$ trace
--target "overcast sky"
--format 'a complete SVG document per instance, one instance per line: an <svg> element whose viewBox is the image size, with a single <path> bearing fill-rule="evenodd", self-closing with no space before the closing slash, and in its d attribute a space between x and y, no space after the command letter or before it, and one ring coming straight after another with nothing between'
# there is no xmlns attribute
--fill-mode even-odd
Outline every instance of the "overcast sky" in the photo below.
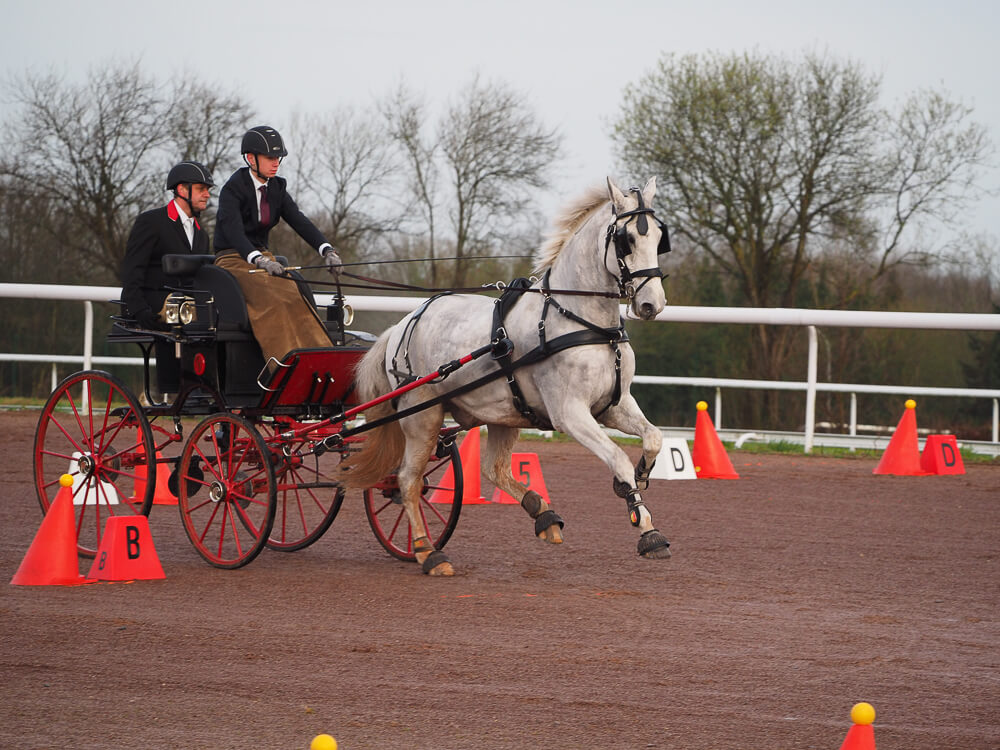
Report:
<svg viewBox="0 0 1000 750"><path fill-rule="evenodd" d="M650 71L663 53L740 52L750 50L798 55L811 49L858 61L883 78L886 105L919 88L942 88L975 109L975 119L987 126L995 145L1000 146L1000 30L993 2L966 0L844 0L814 4L804 0L672 2L668 0L502 0L495 2L436 0L283 0L265 3L254 0L209 0L205 2L155 3L138 0L36 0L10 3L4 8L5 39L0 51L4 74L52 70L82 77L88 67L112 60L141 59L145 71L164 77L185 71L249 98L260 114L260 121L285 130L293 112L324 112L346 104L367 105L402 81L435 103L444 103L477 73L484 79L504 81L525 94L545 124L563 133L566 154L557 188L546 200L554 206L609 174L631 182L647 176L617 174L608 131L623 87ZM1000 237L1000 198L983 198L969 216L970 228ZM986 180L990 188L1000 186L1000 170Z"/></svg>

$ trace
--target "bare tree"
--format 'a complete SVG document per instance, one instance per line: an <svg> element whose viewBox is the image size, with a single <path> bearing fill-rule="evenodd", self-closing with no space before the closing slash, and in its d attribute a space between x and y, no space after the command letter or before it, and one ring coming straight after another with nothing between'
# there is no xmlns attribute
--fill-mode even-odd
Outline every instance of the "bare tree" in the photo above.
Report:
<svg viewBox="0 0 1000 750"><path fill-rule="evenodd" d="M75 230L56 239L75 251L79 270L85 279L116 274L133 217L146 204L163 179L162 171L151 157L165 142L161 122L162 101L158 84L141 73L138 64L116 64L92 70L83 84L71 85L55 74L27 74L13 83L11 96L21 116L9 125L11 159L3 164L3 173L11 179L13 186L40 194L69 214Z"/></svg>
<svg viewBox="0 0 1000 750"><path fill-rule="evenodd" d="M388 133L398 146L409 169L407 183L410 200L407 208L420 213L426 233L426 255L430 258L429 281L432 287L438 287L440 266L437 262L437 210L439 201L438 186L440 173L437 162L439 148L438 143L426 135L426 104L401 85L381 103L380 108L387 125Z"/></svg>
<svg viewBox="0 0 1000 750"><path fill-rule="evenodd" d="M173 82L166 108L166 140L171 156L171 163L181 160L194 160L203 163L219 181L218 169L236 164L239 139L252 124L255 113L249 102L237 94L220 92L219 87L206 84L187 74Z"/></svg>
<svg viewBox="0 0 1000 750"><path fill-rule="evenodd" d="M548 186L548 170L559 155L561 138L556 131L545 128L525 102L523 96L502 83L481 83L477 77L458 96L439 123L438 136L447 171L450 176L453 202L450 208L450 217L455 236L455 256L459 259L452 282L455 287L464 286L468 265L460 261L468 255L487 252L494 241L509 233L533 200L532 190Z"/></svg>
<svg viewBox="0 0 1000 750"><path fill-rule="evenodd" d="M492 253L498 241L504 241L519 233L518 224L538 225L526 215L537 190L548 186L548 172L560 153L561 135L543 126L521 95L502 83L482 83L477 77L461 91L438 120L433 136L428 134L426 105L401 86L383 105L390 131L402 151L411 171L410 190L428 228L430 257L439 257L438 212L447 208L452 237L451 254L456 258L448 284L457 288L465 285L470 264L462 261L471 255ZM431 278L436 286L442 281L441 273L434 267Z"/></svg>
<svg viewBox="0 0 1000 750"><path fill-rule="evenodd" d="M66 258L81 280L104 281L116 280L131 225L138 214L163 199L165 174L171 165L184 158L197 159L214 171L228 154L232 154L253 110L237 96L220 93L190 77L178 80L170 89L142 72L139 63L110 63L92 69L81 84L70 83L55 73L38 74L29 72L12 80L8 95L16 107L7 128L13 137L0 170L9 189L36 196L59 215L59 220L45 224L56 245L69 251Z"/></svg>
<svg viewBox="0 0 1000 750"><path fill-rule="evenodd" d="M294 124L293 134L301 156L297 160L296 189L299 197L320 209L313 217L322 227L327 237L341 252L345 260L356 258L360 260L377 257L376 245L381 237L399 231L402 217L397 196L400 167L393 148L391 136L384 129L377 112L347 107L331 113L306 116Z"/></svg>

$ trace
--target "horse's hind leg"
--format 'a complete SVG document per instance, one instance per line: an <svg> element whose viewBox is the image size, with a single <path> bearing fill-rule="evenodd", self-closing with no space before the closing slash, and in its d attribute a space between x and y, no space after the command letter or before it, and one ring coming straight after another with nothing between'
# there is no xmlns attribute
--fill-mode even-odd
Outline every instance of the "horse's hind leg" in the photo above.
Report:
<svg viewBox="0 0 1000 750"><path fill-rule="evenodd" d="M488 437L483 456L483 472L486 478L502 490L519 501L524 509L535 521L535 534L548 543L559 544L563 541L562 533L563 521L537 492L529 489L513 478L511 471L511 452L519 432L517 428L492 425L488 429Z"/></svg>
<svg viewBox="0 0 1000 750"><path fill-rule="evenodd" d="M423 488L423 473L432 453L436 448L438 436L443 419L443 409L437 406L402 421L401 426L406 436L406 449L397 476L402 501L412 530L415 556L424 573L434 576L454 576L454 570L446 553L435 549L429 537L421 508L421 495Z"/></svg>

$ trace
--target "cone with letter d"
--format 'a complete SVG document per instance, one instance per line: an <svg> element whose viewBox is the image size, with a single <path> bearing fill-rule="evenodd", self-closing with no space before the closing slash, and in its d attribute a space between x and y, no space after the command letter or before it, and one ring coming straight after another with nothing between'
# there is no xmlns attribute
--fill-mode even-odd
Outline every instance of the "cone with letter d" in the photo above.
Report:
<svg viewBox="0 0 1000 750"><path fill-rule="evenodd" d="M739 478L716 432L711 419L707 412L708 404L702 400L696 404L697 412L692 458L697 478L735 479Z"/></svg>
<svg viewBox="0 0 1000 750"><path fill-rule="evenodd" d="M921 467L921 457L918 444L917 428L915 410L916 402L910 399L905 402L905 410L873 474L925 476L929 473Z"/></svg>
<svg viewBox="0 0 1000 750"><path fill-rule="evenodd" d="M874 735L872 724L875 717L875 709L868 703L862 702L854 705L851 711L851 718L853 725L848 732L839 750L876 750Z"/></svg>

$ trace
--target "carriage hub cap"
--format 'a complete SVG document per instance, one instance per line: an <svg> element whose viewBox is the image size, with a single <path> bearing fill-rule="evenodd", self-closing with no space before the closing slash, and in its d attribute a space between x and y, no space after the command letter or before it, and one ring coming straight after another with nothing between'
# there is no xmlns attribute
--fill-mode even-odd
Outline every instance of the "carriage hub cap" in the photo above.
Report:
<svg viewBox="0 0 1000 750"><path fill-rule="evenodd" d="M212 502L218 502L224 500L227 494L225 486L219 481L216 481L211 484L209 492L209 496Z"/></svg>
<svg viewBox="0 0 1000 750"><path fill-rule="evenodd" d="M78 467L80 472L85 475L92 473L96 464L92 457L88 455L79 457L78 462Z"/></svg>

